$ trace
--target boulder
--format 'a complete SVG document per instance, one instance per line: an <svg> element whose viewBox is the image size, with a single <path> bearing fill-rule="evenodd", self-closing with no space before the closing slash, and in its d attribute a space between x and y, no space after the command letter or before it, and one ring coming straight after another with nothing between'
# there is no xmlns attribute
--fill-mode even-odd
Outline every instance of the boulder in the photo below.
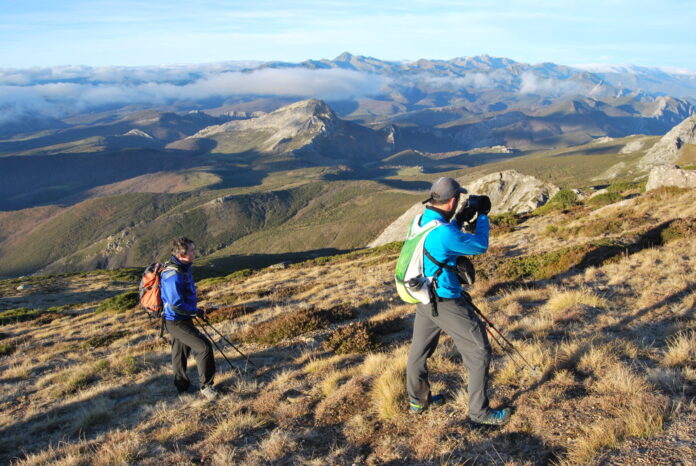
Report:
<svg viewBox="0 0 696 466"><path fill-rule="evenodd" d="M507 212L520 213L527 213L546 203L549 199L559 191L558 187L549 183L545 183L531 176L521 174L514 169L490 174L483 177L470 184L467 188L470 194L490 196L492 207L491 214L495 215Z"/></svg>
<svg viewBox="0 0 696 466"><path fill-rule="evenodd" d="M646 188L646 192L663 186L673 186L685 188L692 188L696 187L696 171L682 169L676 166L663 165L653 168L650 172Z"/></svg>
<svg viewBox="0 0 696 466"><path fill-rule="evenodd" d="M648 169L655 166L675 163L680 156L679 151L684 144L696 144L696 115L692 115L673 128L652 147L648 150L646 154L639 162L638 166L642 169Z"/></svg>
<svg viewBox="0 0 696 466"><path fill-rule="evenodd" d="M491 211L493 215L507 212L522 213L529 212L544 204L559 191L559 188L551 184L543 182L531 176L524 175L514 170L508 170L487 175L477 180L469 185L465 185L470 194L489 196L493 207ZM419 202L413 206L384 230L368 247L375 247L396 241L403 241L407 234L410 223L415 216L422 212L424 208L423 204Z"/></svg>
<svg viewBox="0 0 696 466"><path fill-rule="evenodd" d="M402 215L392 223L372 242L367 247L376 247L396 241L404 241L408 232L410 224L414 217L423 211L424 206L420 201L410 208ZM426 193L424 197L428 197Z"/></svg>

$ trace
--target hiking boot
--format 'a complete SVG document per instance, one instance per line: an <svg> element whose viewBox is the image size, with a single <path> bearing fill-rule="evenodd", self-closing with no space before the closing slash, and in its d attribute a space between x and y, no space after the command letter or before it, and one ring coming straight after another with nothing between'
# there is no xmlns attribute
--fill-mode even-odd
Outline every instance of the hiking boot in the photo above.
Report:
<svg viewBox="0 0 696 466"><path fill-rule="evenodd" d="M508 423L510 419L511 413L509 407L504 409L491 409L487 415L483 419L477 420L472 419L473 423L481 425L494 426L502 426Z"/></svg>
<svg viewBox="0 0 696 466"><path fill-rule="evenodd" d="M434 405L436 406L444 404L445 400L444 395L438 394L429 396L429 402L425 405L413 400L409 400L409 412L412 414L419 414L425 411L429 406Z"/></svg>
<svg viewBox="0 0 696 466"><path fill-rule="evenodd" d="M203 396L209 400L213 400L217 398L219 396L219 392L212 386L209 385L200 390L200 392Z"/></svg>

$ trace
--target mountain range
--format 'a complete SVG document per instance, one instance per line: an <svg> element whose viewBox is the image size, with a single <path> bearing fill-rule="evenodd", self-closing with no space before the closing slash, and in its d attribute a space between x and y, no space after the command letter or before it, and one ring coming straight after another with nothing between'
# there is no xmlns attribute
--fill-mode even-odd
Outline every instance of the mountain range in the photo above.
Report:
<svg viewBox="0 0 696 466"><path fill-rule="evenodd" d="M316 254L365 246L419 198L435 176L480 176L509 168L564 187L589 185L603 179L631 179L642 174L636 163L659 137L694 113L694 81L690 75L647 69L615 69L593 72L552 64L530 65L492 56L409 62L391 62L345 53L333 60L232 64L163 70L143 69L0 70L0 83L16 91L16 99L1 98L0 139L0 276L141 265L166 253L167 239L180 233L195 237L211 264L258 264L282 260L284 254ZM48 86L55 91L50 99L41 94Z"/></svg>

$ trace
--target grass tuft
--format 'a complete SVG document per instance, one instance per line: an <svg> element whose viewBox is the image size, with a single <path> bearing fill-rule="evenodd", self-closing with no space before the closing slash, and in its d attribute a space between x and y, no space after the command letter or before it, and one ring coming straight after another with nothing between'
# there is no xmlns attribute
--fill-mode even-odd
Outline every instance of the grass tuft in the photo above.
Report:
<svg viewBox="0 0 696 466"><path fill-rule="evenodd" d="M406 400L406 388L405 383L407 359L407 350L404 346L394 352L389 363L382 373L375 382L371 397L376 411L379 417L383 420L390 420L404 412Z"/></svg>

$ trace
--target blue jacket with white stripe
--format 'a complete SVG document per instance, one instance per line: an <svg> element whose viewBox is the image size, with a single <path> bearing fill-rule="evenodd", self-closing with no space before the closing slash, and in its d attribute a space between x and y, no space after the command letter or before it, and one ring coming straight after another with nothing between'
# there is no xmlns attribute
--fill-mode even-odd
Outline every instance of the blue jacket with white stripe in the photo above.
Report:
<svg viewBox="0 0 696 466"><path fill-rule="evenodd" d="M461 225L454 220L444 225L438 226L427 235L424 245L429 254L439 261L456 268L457 256L468 255L476 255L484 253L488 248L490 226L487 215L479 215L476 221L475 234L461 232ZM443 298L456 298L462 296L462 287L454 271L444 268L438 279L437 295ZM446 222L442 212L430 207L426 207L419 224L424 225L433 220L438 220ZM429 277L434 276L439 267L425 255L424 260L424 274Z"/></svg>

